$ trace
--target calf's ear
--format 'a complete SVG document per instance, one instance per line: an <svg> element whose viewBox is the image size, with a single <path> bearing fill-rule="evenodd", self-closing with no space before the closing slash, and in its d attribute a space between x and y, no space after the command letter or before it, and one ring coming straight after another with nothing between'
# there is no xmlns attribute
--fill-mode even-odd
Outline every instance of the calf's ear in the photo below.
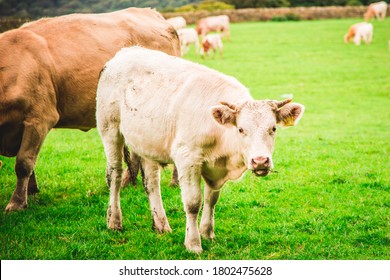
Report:
<svg viewBox="0 0 390 280"><path fill-rule="evenodd" d="M278 124L282 126L293 126L297 124L302 116L304 112L305 107L301 104L297 103L289 103L276 110L277 125Z"/></svg>
<svg viewBox="0 0 390 280"><path fill-rule="evenodd" d="M215 106L211 107L211 112L214 118L219 124L224 125L231 125L236 126L236 119L237 111L234 106L225 102L221 102L222 105Z"/></svg>

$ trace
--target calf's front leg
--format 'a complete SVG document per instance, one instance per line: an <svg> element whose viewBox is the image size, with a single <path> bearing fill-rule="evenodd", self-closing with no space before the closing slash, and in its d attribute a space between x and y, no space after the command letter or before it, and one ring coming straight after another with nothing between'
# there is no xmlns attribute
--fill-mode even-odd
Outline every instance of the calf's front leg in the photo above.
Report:
<svg viewBox="0 0 390 280"><path fill-rule="evenodd" d="M202 201L202 196L200 184L201 174L201 165L188 163L187 163L183 157L183 160L175 160L176 165L178 170L179 182L180 183L182 200L184 205L184 209L186 213L186 224L185 245L187 249L191 252L198 253L202 252L200 233L198 227L198 217L199 211L201 207Z"/></svg>
<svg viewBox="0 0 390 280"><path fill-rule="evenodd" d="M204 204L202 212L202 216L200 226L200 232L203 237L211 240L215 238L214 231L214 220L215 206L219 198L220 192L220 188L223 184L216 185L210 182L206 182L204 189Z"/></svg>

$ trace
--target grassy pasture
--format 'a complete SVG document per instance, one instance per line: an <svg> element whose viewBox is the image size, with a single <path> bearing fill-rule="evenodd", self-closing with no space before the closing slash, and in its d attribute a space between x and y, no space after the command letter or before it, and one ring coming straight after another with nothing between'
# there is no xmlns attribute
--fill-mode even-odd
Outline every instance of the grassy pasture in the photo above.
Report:
<svg viewBox="0 0 390 280"><path fill-rule="evenodd" d="M265 178L255 178L248 173L240 181L227 183L215 208L216 237L214 241L202 240L204 253L200 255L189 254L184 248L185 216L180 196L180 189L168 187L170 176L170 167L162 171L162 192L164 204L173 233L158 235L151 230L152 221L147 199L140 181L136 188L129 187L121 192L124 231L118 232L106 229L106 213L109 193L105 183L105 161L104 152L96 129L86 133L73 130L54 130L48 135L39 157L36 172L41 193L29 199L29 208L25 211L0 215L0 259L205 259L350 259L355 260L390 259L390 53L386 44L390 37L390 19L380 22L374 21L374 39L371 45L354 46L344 44L343 37L349 26L361 19L338 20L287 22L257 22L232 24L232 40L225 43L224 58L202 60L195 56L192 48L186 58L234 76L249 88L256 99L282 99L281 95L293 93L295 101L306 105L306 112L297 127L278 130L274 158L276 172ZM14 160L2 157L3 165L0 174L0 210L5 208L15 187Z"/></svg>

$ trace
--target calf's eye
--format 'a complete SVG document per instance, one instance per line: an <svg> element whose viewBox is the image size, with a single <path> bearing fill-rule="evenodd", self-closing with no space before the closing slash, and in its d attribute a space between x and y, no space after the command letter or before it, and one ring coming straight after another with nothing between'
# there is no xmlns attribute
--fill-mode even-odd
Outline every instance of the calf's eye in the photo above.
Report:
<svg viewBox="0 0 390 280"><path fill-rule="evenodd" d="M269 129L269 134L272 135L276 132L276 126L273 126L273 127Z"/></svg>
<svg viewBox="0 0 390 280"><path fill-rule="evenodd" d="M240 127L238 130L240 134L244 134L244 132L243 128Z"/></svg>

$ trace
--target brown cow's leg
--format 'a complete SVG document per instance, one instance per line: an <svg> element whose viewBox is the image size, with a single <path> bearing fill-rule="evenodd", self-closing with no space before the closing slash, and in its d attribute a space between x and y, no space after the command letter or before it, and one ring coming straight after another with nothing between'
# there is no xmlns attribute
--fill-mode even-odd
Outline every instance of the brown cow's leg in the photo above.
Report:
<svg viewBox="0 0 390 280"><path fill-rule="evenodd" d="M36 195L34 194L39 193L39 191L36 180L35 173L33 170L32 174L29 179L28 186L28 195Z"/></svg>
<svg viewBox="0 0 390 280"><path fill-rule="evenodd" d="M126 145L125 145L123 149L124 160L127 166L127 167L125 171L122 176L121 185L123 188L127 186L131 181L132 180L131 171L129 168L129 167L131 163L130 157L130 153Z"/></svg>
<svg viewBox="0 0 390 280"><path fill-rule="evenodd" d="M125 145L124 150L124 160L127 166L127 167L122 177L122 181L121 184L123 188L129 184L133 184L131 185L135 186L137 182L137 177L140 167L140 158L137 154L133 152L129 152L128 148Z"/></svg>
<svg viewBox="0 0 390 280"><path fill-rule="evenodd" d="M16 158L15 170L17 178L17 185L9 203L5 209L7 212L24 209L28 206L27 200L28 188L30 177L34 177L33 179L35 182L35 177L33 175L33 171L39 151L48 132L48 129L45 128L36 124L25 124L25 127L23 135L22 143Z"/></svg>
<svg viewBox="0 0 390 280"><path fill-rule="evenodd" d="M170 185L173 186L179 186L179 182L177 169L175 165L174 164L173 169Z"/></svg>

